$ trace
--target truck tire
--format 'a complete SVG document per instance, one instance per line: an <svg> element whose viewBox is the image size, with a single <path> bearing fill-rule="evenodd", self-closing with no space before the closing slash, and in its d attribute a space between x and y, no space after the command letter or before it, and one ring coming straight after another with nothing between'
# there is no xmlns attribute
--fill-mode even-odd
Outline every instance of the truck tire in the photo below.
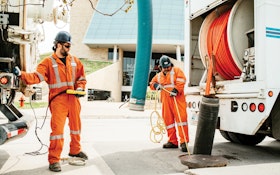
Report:
<svg viewBox="0 0 280 175"><path fill-rule="evenodd" d="M233 142L231 138L229 136L227 131L219 130L221 135L227 140Z"/></svg>
<svg viewBox="0 0 280 175"><path fill-rule="evenodd" d="M235 143L242 144L239 139L237 135L237 133L229 132L228 133L228 134L233 143Z"/></svg>
<svg viewBox="0 0 280 175"><path fill-rule="evenodd" d="M261 134L249 135L242 134L230 132L228 132L228 137L229 135L230 140L232 140L232 142L246 145L255 145L261 142L265 139L266 135Z"/></svg>

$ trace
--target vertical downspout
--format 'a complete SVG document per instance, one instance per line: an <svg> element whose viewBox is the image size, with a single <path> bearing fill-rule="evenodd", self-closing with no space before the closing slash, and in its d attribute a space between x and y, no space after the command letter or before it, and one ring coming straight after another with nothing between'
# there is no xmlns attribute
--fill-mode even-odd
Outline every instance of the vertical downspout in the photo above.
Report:
<svg viewBox="0 0 280 175"><path fill-rule="evenodd" d="M181 49L179 45L177 45L176 48L176 59L181 62L182 61L181 56L181 50L179 49Z"/></svg>
<svg viewBox="0 0 280 175"><path fill-rule="evenodd" d="M117 62L117 53L118 55L117 45L114 45L113 54L113 63Z"/></svg>
<svg viewBox="0 0 280 175"><path fill-rule="evenodd" d="M148 78L151 53L152 43L153 17L152 14L152 0L137 0L138 12L138 31L137 40L136 57L135 64L134 77L132 86L132 90L130 98L130 102L129 109L132 110L143 111L144 109L146 94Z"/></svg>

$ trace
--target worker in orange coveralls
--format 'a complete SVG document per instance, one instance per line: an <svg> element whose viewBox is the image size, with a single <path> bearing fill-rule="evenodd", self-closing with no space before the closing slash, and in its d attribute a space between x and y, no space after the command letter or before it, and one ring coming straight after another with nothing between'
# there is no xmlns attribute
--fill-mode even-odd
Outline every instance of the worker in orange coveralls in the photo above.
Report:
<svg viewBox="0 0 280 175"><path fill-rule="evenodd" d="M37 67L36 71L33 73L27 73L16 67L14 73L18 76L28 85L35 84L46 81L49 87L49 105L52 116L51 119L51 127L52 131L50 135L50 142L48 159L49 163L49 170L52 171L57 172L61 171L60 160L60 156L63 148L64 140L63 134L66 118L68 117L71 138L69 156L82 158L86 160L88 159L87 155L81 151L80 139L81 127L81 121L80 117L81 105L78 97L82 96L84 95L74 95L65 93L69 89L79 91L84 91L86 82L84 67L78 58L69 54L69 52L71 45L71 35L65 31L61 31L56 35L53 48L54 52L51 56L45 58Z"/></svg>
<svg viewBox="0 0 280 175"><path fill-rule="evenodd" d="M153 90L161 90L162 112L162 116L165 123L169 141L163 145L163 148L178 148L178 141L176 133L176 127L179 134L180 139L179 141L182 152L187 152L187 144L189 141L188 128L186 106L186 101L184 93L184 89L186 78L182 70L178 67L174 67L167 55L166 57L164 54L160 59L160 64L161 72L154 76L150 83L150 88Z"/></svg>

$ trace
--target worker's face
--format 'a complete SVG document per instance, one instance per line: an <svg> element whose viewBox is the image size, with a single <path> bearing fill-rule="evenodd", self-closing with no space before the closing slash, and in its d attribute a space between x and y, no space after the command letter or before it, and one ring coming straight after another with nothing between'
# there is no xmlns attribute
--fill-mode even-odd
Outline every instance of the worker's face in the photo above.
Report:
<svg viewBox="0 0 280 175"><path fill-rule="evenodd" d="M71 44L69 43L61 43L60 46L61 44L60 54L66 57L68 54L70 50Z"/></svg>
<svg viewBox="0 0 280 175"><path fill-rule="evenodd" d="M171 70L171 66L170 66L166 68L162 68L162 72L165 74L166 74Z"/></svg>

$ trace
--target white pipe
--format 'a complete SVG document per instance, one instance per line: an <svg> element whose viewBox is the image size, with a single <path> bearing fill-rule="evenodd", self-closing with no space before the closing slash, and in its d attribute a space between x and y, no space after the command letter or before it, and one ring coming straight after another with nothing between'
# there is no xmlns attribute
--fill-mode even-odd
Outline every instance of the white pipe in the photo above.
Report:
<svg viewBox="0 0 280 175"><path fill-rule="evenodd" d="M181 58L181 52L180 47L178 44L176 47L176 59L181 62L182 61Z"/></svg>
<svg viewBox="0 0 280 175"><path fill-rule="evenodd" d="M117 62L117 56L118 52L117 49L117 45L114 45L113 56L113 61L114 63Z"/></svg>

